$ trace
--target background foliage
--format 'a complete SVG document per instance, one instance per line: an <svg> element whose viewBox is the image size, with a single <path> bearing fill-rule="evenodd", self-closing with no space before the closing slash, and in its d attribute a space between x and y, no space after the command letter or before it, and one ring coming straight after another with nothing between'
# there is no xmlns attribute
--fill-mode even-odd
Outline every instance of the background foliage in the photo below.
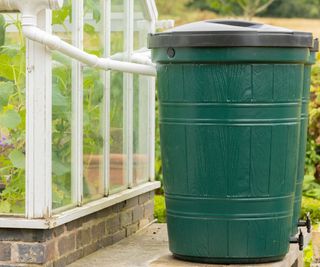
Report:
<svg viewBox="0 0 320 267"><path fill-rule="evenodd" d="M25 116L26 112L25 105L25 41L21 33L21 25L16 16L12 14L10 23L7 23L2 15L0 15L0 108L0 182L1 186L0 201L0 212L5 213L13 212L16 213L22 213L24 210L24 203L25 193L24 189L25 181L24 177L25 169ZM6 28L10 26L17 29L18 34L14 35L9 35L5 38ZM10 41L13 37L16 40L14 46Z"/></svg>
<svg viewBox="0 0 320 267"><path fill-rule="evenodd" d="M257 0L259 1L253 0L190 0L187 4L189 7L198 8L202 10L209 10L214 12L220 15L225 15L242 16L251 18L255 15L259 14L260 16L271 17L286 17L290 18L294 17L309 18L319 18L320 14L320 0Z"/></svg>
<svg viewBox="0 0 320 267"><path fill-rule="evenodd" d="M318 54L317 64L313 66L312 73L311 98L309 109L310 115L305 169L306 173L305 181L303 189L303 205L301 213L302 217L309 211L314 224L320 222L320 55ZM161 18L172 18L176 20L176 24L179 25L193 21L216 18L222 15L244 15L238 3L241 1L235 0L186 0L176 1L156 0ZM258 14L259 16L280 17L285 17L320 18L320 0L274 0L265 10ZM309 20L289 19L283 20L279 19L255 18L253 19L272 24L307 31L312 31L316 34L320 35L313 26L320 25L320 20ZM163 181L160 150L159 129L157 127L157 147L156 176L158 180ZM156 203L156 209L161 208L165 209L164 202L164 198L159 196ZM219 6L218 5L223 2L236 5ZM163 214L163 211L157 211L156 214Z"/></svg>

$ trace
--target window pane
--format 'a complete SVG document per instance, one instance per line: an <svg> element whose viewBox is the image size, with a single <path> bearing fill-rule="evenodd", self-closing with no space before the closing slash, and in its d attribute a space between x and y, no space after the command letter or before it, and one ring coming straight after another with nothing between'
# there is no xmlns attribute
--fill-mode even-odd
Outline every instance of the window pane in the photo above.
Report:
<svg viewBox="0 0 320 267"><path fill-rule="evenodd" d="M124 29L125 25L124 8L124 1L122 0L112 0L111 9L111 54L113 58L117 53L121 54L115 58L117 59L122 59L123 55L122 54L124 50Z"/></svg>
<svg viewBox="0 0 320 267"><path fill-rule="evenodd" d="M133 172L134 184L136 185L140 184L149 180L149 115L149 78L144 76L138 75L134 75L134 119L133 123L134 127L133 160Z"/></svg>
<svg viewBox="0 0 320 267"><path fill-rule="evenodd" d="M0 15L0 213L24 213L25 207L25 131L26 110L25 103L26 98L25 91L25 41L22 36L20 23L18 14L12 14Z"/></svg>
<svg viewBox="0 0 320 267"><path fill-rule="evenodd" d="M110 92L110 173L109 171L110 179L110 192L113 193L118 191L127 187L126 164L127 157L124 146L124 139L126 135L124 131L124 108L123 103L124 99L123 88L123 75L122 73L111 71ZM124 0L112 0L111 43L111 53L113 56L117 53L121 53L119 59L121 59L124 48Z"/></svg>
<svg viewBox="0 0 320 267"><path fill-rule="evenodd" d="M137 185L149 180L149 168L150 164L149 160L149 129L150 125L149 110L150 78L142 75L134 75L134 113L133 115L134 119L133 123L134 127L133 160L133 165L134 169L133 172L134 184ZM140 0L136 0L134 8L134 50L146 49L147 45L147 36L150 27L150 23L147 19L144 1Z"/></svg>
<svg viewBox="0 0 320 267"><path fill-rule="evenodd" d="M53 52L52 56L53 87L52 100L52 177L53 183L52 187L53 209L59 208L71 204L71 143L72 133L71 129L72 121L72 63L71 59L58 52ZM70 6L66 0L62 10L56 11L53 12L53 33L61 38L68 43L72 43L71 22L71 18L66 14L70 14L71 4Z"/></svg>
<svg viewBox="0 0 320 267"><path fill-rule="evenodd" d="M124 119L123 110L123 74L116 72L112 72L111 77L111 85L110 108L110 175L110 192L118 191L127 185L126 172L126 155L124 151L124 136L125 136L123 120Z"/></svg>
<svg viewBox="0 0 320 267"><path fill-rule="evenodd" d="M138 50L142 48L147 48L147 35L149 31L150 25L150 21L148 21L145 13L146 11L145 5L143 0L135 0L134 3L134 50Z"/></svg>
<svg viewBox="0 0 320 267"><path fill-rule="evenodd" d="M104 123L105 125L103 109L105 86L104 78L105 72L89 67L84 67L83 100L84 109L83 130L83 148L84 154L83 159L84 181L83 179L84 199L87 201L101 197L104 193L103 176L104 158L103 149ZM84 25L84 49L87 51L100 57L103 57L103 28L101 15L102 5L102 1L98 0L85 0L84 3L85 18Z"/></svg>

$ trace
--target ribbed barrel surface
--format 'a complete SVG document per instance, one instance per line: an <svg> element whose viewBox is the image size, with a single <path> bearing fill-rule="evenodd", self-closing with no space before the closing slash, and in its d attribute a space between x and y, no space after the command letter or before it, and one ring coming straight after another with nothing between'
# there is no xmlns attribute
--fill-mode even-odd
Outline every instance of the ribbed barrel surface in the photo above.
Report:
<svg viewBox="0 0 320 267"><path fill-rule="evenodd" d="M260 48L256 54L246 54L246 48L236 50L243 55L238 55L239 60L230 61L230 49L212 49L211 54L198 62L189 62L183 55L200 53L197 58L201 58L201 50L191 49L190 53L179 53L179 49L175 50L177 59L169 60L164 49L155 50L153 56L158 63L158 82L160 106L160 130L170 249L177 256L185 259L208 262L261 262L281 259L288 251L291 230L294 195L296 183L299 148L301 105L304 71L303 59L307 54L307 49L300 49L297 57L278 60L291 49L270 49ZM219 60L214 58L219 51Z"/></svg>
<svg viewBox="0 0 320 267"><path fill-rule="evenodd" d="M305 162L306 150L307 139L308 119L308 109L310 93L311 75L311 70L312 66L315 62L315 52L311 52L311 54L308 61L305 65L304 72L303 87L302 100L301 117L300 138L299 149L298 168L296 185L294 203L294 207L292 225L292 235L296 235L298 231L298 223L300 215L302 195L302 189L303 183Z"/></svg>

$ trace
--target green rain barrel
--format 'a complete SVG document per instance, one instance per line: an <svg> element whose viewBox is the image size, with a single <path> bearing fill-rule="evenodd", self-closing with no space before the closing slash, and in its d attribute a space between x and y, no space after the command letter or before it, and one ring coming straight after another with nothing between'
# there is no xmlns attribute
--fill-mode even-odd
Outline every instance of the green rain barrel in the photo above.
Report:
<svg viewBox="0 0 320 267"><path fill-rule="evenodd" d="M313 41L311 33L297 32L288 29L250 22L213 20L193 23L178 27L166 32L149 35L149 46L152 50L153 61L157 63L159 105L160 109L160 135L170 252L179 258L192 261L220 263L253 263L274 261L282 259L288 251L291 232L293 206L297 169L301 105L304 74L304 65L308 58Z"/></svg>
<svg viewBox="0 0 320 267"><path fill-rule="evenodd" d="M301 208L302 192L302 187L303 183L305 162L306 148L307 139L308 119L308 109L310 93L311 75L311 69L312 65L316 62L316 54L319 49L319 44L317 38L314 43L314 47L310 49L310 55L305 65L304 72L303 89L302 98L301 117L300 136L299 151L298 168L295 194L294 205L293 217L292 224L292 235L297 235L298 231L299 220ZM308 222L303 222L299 225L305 225Z"/></svg>

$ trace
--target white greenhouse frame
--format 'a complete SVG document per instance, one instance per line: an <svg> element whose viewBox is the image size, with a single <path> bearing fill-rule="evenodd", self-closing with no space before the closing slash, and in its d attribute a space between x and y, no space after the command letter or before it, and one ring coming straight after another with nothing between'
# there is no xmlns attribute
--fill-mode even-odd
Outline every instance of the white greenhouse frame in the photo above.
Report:
<svg viewBox="0 0 320 267"><path fill-rule="evenodd" d="M26 195L25 217L12 216L0 217L0 228L17 228L46 229L55 227L142 194L159 188L160 183L154 180L155 122L155 77L147 76L150 91L148 107L150 116L148 134L149 160L150 164L149 171L149 181L137 186L133 186L133 175L132 170L133 160L133 73L128 72L124 73L124 99L125 103L124 114L125 127L127 140L124 142L128 165L127 171L128 183L127 189L111 195L109 193L110 120L109 116L104 116L105 125L104 136L104 197L83 205L83 98L82 94L83 86L83 64L78 60L73 60L72 67L72 195L73 203L78 206L58 213L53 213L52 206L52 119L52 71L51 50L46 46L44 41L34 41L27 38L26 105L27 112L26 119ZM125 58L128 63L122 62L125 68L134 62L142 64L149 68L154 68L149 59L135 54L133 50L134 36L134 0L124 0L125 32L126 53ZM73 46L83 50L83 0L72 0L73 8ZM105 44L105 58L110 58L111 28L111 0L104 0L103 23L106 30L103 37ZM154 32L158 26L167 27L173 26L170 21L158 22L158 15L154 0L144 0L145 8L149 23L149 32ZM52 31L52 10L43 8L37 15L37 27L50 35ZM105 82L104 114L110 114L110 70L106 70L103 78ZM6 0L0 0L0 11L11 10L6 4ZM48 0L29 0L29 2L43 2ZM50 4L59 0L50 0ZM51 49L57 48L49 45Z"/></svg>

